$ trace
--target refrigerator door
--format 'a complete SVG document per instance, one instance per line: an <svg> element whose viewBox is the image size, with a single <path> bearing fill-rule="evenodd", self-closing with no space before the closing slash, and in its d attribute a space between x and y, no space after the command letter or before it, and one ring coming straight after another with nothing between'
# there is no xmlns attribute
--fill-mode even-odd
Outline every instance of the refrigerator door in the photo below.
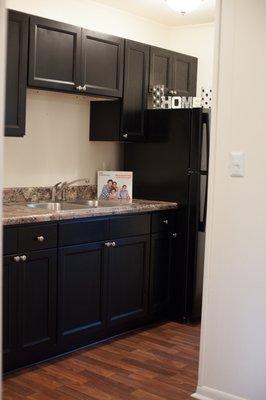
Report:
<svg viewBox="0 0 266 400"><path fill-rule="evenodd" d="M147 135L149 142L145 143L130 143L125 145L125 169L133 171L133 189L135 198L143 198L155 200L177 201L186 207L188 199L188 177L187 173L190 160L190 136L191 110L147 110Z"/></svg>

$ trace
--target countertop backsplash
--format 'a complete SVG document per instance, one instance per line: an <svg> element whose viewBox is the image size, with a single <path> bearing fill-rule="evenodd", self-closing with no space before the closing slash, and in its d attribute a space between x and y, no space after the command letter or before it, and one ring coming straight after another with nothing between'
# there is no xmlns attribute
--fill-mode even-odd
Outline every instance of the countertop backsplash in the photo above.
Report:
<svg viewBox="0 0 266 400"><path fill-rule="evenodd" d="M3 188L3 203L23 203L43 201L50 201L52 198L52 187L18 187L14 188ZM97 185L78 185L66 188L66 200L84 199L91 200L97 198Z"/></svg>

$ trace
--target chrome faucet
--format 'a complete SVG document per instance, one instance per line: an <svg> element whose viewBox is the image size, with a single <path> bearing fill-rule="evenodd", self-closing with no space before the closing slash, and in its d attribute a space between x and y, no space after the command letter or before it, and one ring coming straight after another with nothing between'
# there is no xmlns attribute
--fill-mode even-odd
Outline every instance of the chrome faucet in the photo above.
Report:
<svg viewBox="0 0 266 400"><path fill-rule="evenodd" d="M66 189L72 185L79 182L83 182L86 184L87 184L91 181L90 180L86 178L81 178L83 179L78 179L68 182L67 181L63 182L59 182L53 186L52 191L52 201L54 202L58 200L58 196L62 193L62 200L65 201L66 201Z"/></svg>

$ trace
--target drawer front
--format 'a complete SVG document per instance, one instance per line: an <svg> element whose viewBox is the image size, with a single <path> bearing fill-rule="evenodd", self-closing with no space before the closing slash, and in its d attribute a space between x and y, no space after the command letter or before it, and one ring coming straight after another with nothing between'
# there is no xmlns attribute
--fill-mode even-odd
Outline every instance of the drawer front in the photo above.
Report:
<svg viewBox="0 0 266 400"><path fill-rule="evenodd" d="M143 214L141 215L135 215L125 216L113 217L110 221L110 238L118 238L122 237L142 235L150 233L150 214Z"/></svg>
<svg viewBox="0 0 266 400"><path fill-rule="evenodd" d="M164 211L154 212L152 216L152 233L161 232L174 231L176 228L177 222L176 224L177 219L177 215L176 210L168 210Z"/></svg>
<svg viewBox="0 0 266 400"><path fill-rule="evenodd" d="M83 220L63 222L59 224L59 246L65 246L79 244L87 243L105 240L108 238L108 218L103 218L99 219L89 219Z"/></svg>
<svg viewBox="0 0 266 400"><path fill-rule="evenodd" d="M57 224L46 225L38 224L39 225L32 226L20 227L18 234L18 251L23 252L33 250L39 250L57 247Z"/></svg>
<svg viewBox="0 0 266 400"><path fill-rule="evenodd" d="M3 254L13 254L17 252L18 250L18 232L17 228L11 227L4 227L3 232Z"/></svg>

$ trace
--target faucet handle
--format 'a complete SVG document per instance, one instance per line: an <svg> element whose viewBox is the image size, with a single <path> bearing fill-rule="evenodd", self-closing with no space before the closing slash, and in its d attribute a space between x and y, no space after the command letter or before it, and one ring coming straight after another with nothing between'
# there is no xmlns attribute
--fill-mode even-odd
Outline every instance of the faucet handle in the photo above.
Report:
<svg viewBox="0 0 266 400"><path fill-rule="evenodd" d="M56 189L57 188L61 185L62 181L61 181L57 183L52 187Z"/></svg>

